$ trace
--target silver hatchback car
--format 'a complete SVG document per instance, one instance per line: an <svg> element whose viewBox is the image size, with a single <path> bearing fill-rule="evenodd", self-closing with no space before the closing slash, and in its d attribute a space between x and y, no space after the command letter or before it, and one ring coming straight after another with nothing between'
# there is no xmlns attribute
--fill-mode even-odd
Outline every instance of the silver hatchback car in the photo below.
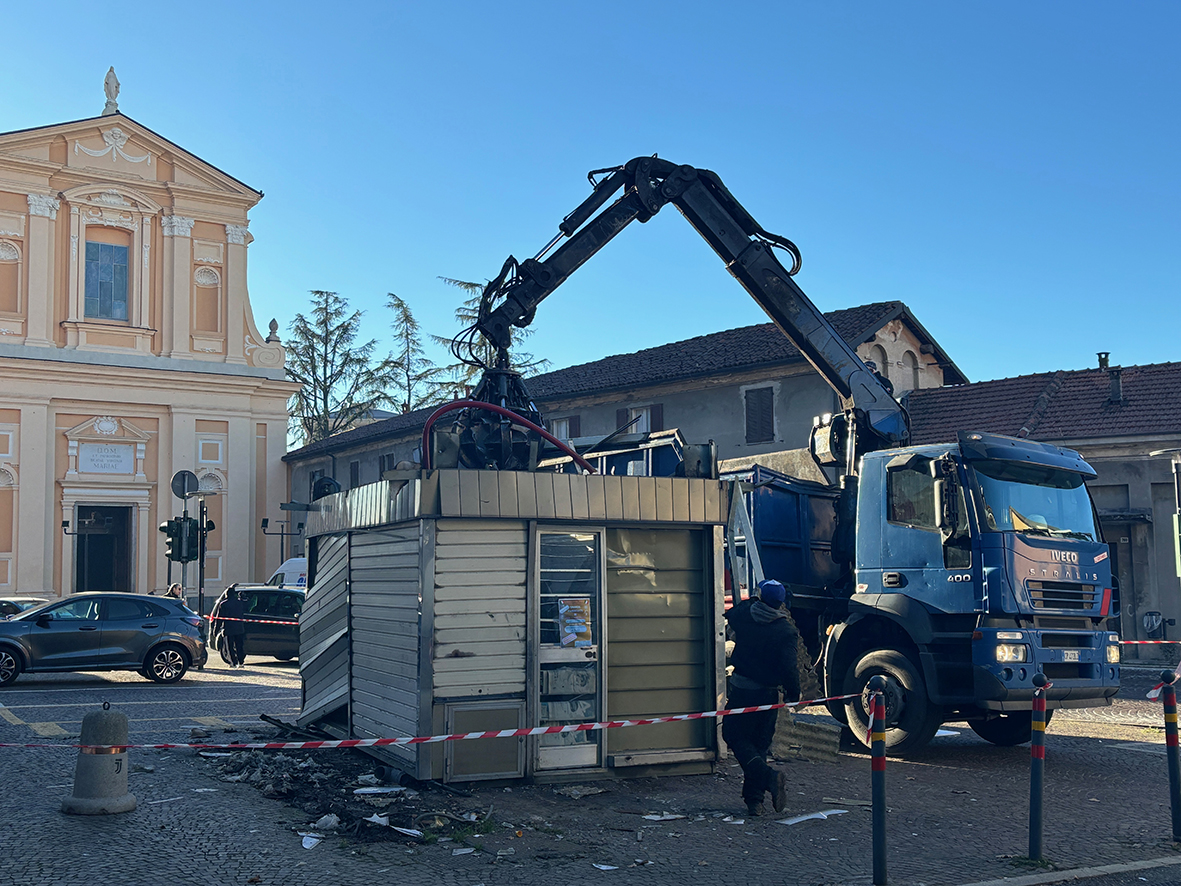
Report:
<svg viewBox="0 0 1181 886"><path fill-rule="evenodd" d="M190 666L203 666L207 659L206 643L201 639L201 619L181 601L170 598L104 592L77 594L59 602L48 603L0 621L0 686L10 685L22 672L117 670L136 670L155 682L173 683L181 679Z"/></svg>

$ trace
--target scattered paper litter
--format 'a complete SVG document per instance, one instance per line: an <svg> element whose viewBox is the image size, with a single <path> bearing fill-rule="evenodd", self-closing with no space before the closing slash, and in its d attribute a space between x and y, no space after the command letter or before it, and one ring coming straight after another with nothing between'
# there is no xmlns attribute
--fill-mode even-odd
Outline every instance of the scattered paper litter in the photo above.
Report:
<svg viewBox="0 0 1181 886"><path fill-rule="evenodd" d="M554 790L557 794L568 797L572 799L580 799L583 797L607 792L607 789L602 787L581 785L571 785Z"/></svg>
<svg viewBox="0 0 1181 886"><path fill-rule="evenodd" d="M375 774L363 774L357 778L357 783L361 785L372 786L376 786L381 785L381 781Z"/></svg>
<svg viewBox="0 0 1181 886"><path fill-rule="evenodd" d="M219 789L211 788L198 788L193 790L193 792L202 793L217 792Z"/></svg>
<svg viewBox="0 0 1181 886"><path fill-rule="evenodd" d="M407 789L403 787L379 787L372 786L368 787L362 787L354 789L353 795L379 795L403 792Z"/></svg>
<svg viewBox="0 0 1181 886"><path fill-rule="evenodd" d="M515 848L504 848L506 849L501 849L496 852L498 857L507 857L515 855Z"/></svg>
<svg viewBox="0 0 1181 886"><path fill-rule="evenodd" d="M593 867L600 870L604 871L617 870L618 866L609 865L603 864L593 863Z"/></svg>
<svg viewBox="0 0 1181 886"><path fill-rule="evenodd" d="M792 825L811 820L825 820L831 816L847 813L847 810L837 809L830 809L798 816L778 821L779 824Z"/></svg>
<svg viewBox="0 0 1181 886"><path fill-rule="evenodd" d="M319 830L332 830L338 827L340 823L339 817L334 814L330 813L323 816L314 823L313 827Z"/></svg>
<svg viewBox="0 0 1181 886"><path fill-rule="evenodd" d="M307 849L311 849L320 844L323 840L323 836L319 834L310 832L298 832L299 836L301 836L303 848Z"/></svg>
<svg viewBox="0 0 1181 886"><path fill-rule="evenodd" d="M423 837L423 832L416 829L392 826L394 830L405 835L417 838Z"/></svg>
<svg viewBox="0 0 1181 886"><path fill-rule="evenodd" d="M722 821L727 823L736 824L740 825L745 823L745 819L737 819L730 815L726 815L728 816L723 817Z"/></svg>
<svg viewBox="0 0 1181 886"><path fill-rule="evenodd" d="M233 756L231 752L205 751L199 751L199 756L207 758L227 758Z"/></svg>
<svg viewBox="0 0 1181 886"><path fill-rule="evenodd" d="M376 813L364 819L366 821L374 823L383 826L389 826L389 819L388 815L380 815Z"/></svg>
<svg viewBox="0 0 1181 886"><path fill-rule="evenodd" d="M951 730L943 728L939 728L936 733L936 737L941 736L957 736L961 733L956 730Z"/></svg>
<svg viewBox="0 0 1181 886"><path fill-rule="evenodd" d="M823 797L822 802L835 804L845 806L859 806L868 807L872 806L872 801L868 800L852 799L843 798Z"/></svg>
<svg viewBox="0 0 1181 886"><path fill-rule="evenodd" d="M651 813L643 815L643 819L651 821L667 821L683 819L687 817L681 814L665 813Z"/></svg>
<svg viewBox="0 0 1181 886"><path fill-rule="evenodd" d="M470 854L475 852L475 849L472 847L462 847L460 848L456 848L452 850L452 855L455 856Z"/></svg>
<svg viewBox="0 0 1181 886"><path fill-rule="evenodd" d="M182 799L182 797L179 796L175 797L157 800L153 801L149 801L146 805L154 805L164 803L171 802Z"/></svg>

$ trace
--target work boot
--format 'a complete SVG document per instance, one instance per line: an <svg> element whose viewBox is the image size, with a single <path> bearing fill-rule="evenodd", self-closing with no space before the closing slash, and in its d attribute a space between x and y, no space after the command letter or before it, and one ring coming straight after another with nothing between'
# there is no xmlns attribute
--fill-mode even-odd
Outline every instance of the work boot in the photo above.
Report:
<svg viewBox="0 0 1181 886"><path fill-rule="evenodd" d="M749 816L754 817L763 815L765 810L762 801L756 803L752 802L747 802L747 812Z"/></svg>
<svg viewBox="0 0 1181 886"><path fill-rule="evenodd" d="M776 772L772 783L771 794L773 808L776 813L782 812L786 806L786 792L787 782L785 774L781 772Z"/></svg>

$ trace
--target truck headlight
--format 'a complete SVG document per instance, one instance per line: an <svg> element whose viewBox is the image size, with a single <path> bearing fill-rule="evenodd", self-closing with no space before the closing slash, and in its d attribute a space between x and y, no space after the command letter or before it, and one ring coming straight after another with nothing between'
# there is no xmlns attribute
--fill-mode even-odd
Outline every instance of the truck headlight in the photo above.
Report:
<svg viewBox="0 0 1181 886"><path fill-rule="evenodd" d="M1028 661L1028 651L1026 645L1014 644L998 644L996 647L996 660L1000 663L1018 663Z"/></svg>
<svg viewBox="0 0 1181 886"><path fill-rule="evenodd" d="M1114 643L1107 646L1107 651L1106 658L1108 663L1117 664L1120 662L1120 647Z"/></svg>

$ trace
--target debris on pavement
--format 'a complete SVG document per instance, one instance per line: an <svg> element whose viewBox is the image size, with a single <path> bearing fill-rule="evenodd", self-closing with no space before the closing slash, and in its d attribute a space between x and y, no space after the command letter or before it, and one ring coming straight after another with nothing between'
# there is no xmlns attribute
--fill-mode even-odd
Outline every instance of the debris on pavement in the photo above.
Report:
<svg viewBox="0 0 1181 886"><path fill-rule="evenodd" d="M778 821L779 824L792 825L811 820L825 820L831 816L847 813L848 810L838 809L829 809L827 810L801 815Z"/></svg>
<svg viewBox="0 0 1181 886"><path fill-rule="evenodd" d="M323 839L323 835L310 832L297 832L302 839L302 846L306 849L311 849L320 844Z"/></svg>
<svg viewBox="0 0 1181 886"><path fill-rule="evenodd" d="M577 800L583 797L597 794L606 793L608 789L598 786L572 785L554 789L554 793Z"/></svg>
<svg viewBox="0 0 1181 886"><path fill-rule="evenodd" d="M313 827L319 830L335 830L340 824L340 819L337 815L329 813L321 817L314 823Z"/></svg>
<svg viewBox="0 0 1181 886"><path fill-rule="evenodd" d="M645 820L654 821L669 821L683 819L688 817L682 814L666 813L649 813L642 816Z"/></svg>
<svg viewBox="0 0 1181 886"><path fill-rule="evenodd" d="M618 866L609 865L596 863L593 863L593 867L603 871L616 870L618 869Z"/></svg>

